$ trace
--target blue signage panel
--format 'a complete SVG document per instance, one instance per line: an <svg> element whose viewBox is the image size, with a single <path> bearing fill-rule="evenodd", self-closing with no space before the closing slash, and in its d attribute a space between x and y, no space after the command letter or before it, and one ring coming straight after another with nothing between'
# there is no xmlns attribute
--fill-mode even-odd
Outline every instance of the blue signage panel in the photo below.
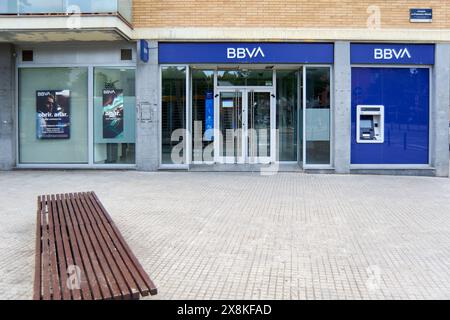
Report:
<svg viewBox="0 0 450 320"><path fill-rule="evenodd" d="M205 105L205 135L204 140L207 141L213 141L214 129L214 101L213 92L209 90L206 94Z"/></svg>
<svg viewBox="0 0 450 320"><path fill-rule="evenodd" d="M429 68L421 68L352 67L351 134L351 164L429 164L429 103L430 91ZM357 143L357 105L384 105L384 142L371 144Z"/></svg>
<svg viewBox="0 0 450 320"><path fill-rule="evenodd" d="M147 41L145 40L140 40L140 55L141 61L147 63L149 60L149 46Z"/></svg>
<svg viewBox="0 0 450 320"><path fill-rule="evenodd" d="M334 60L334 49L333 44L329 43L236 43L159 43L159 64L174 63L303 63L332 64Z"/></svg>
<svg viewBox="0 0 450 320"><path fill-rule="evenodd" d="M412 8L414 9L410 9L410 22L417 22L421 23L425 22L432 22L432 9L422 9Z"/></svg>
<svg viewBox="0 0 450 320"><path fill-rule="evenodd" d="M351 64L397 64L420 65L433 65L435 61L435 48L434 44L366 44L359 43L355 44L351 44Z"/></svg>

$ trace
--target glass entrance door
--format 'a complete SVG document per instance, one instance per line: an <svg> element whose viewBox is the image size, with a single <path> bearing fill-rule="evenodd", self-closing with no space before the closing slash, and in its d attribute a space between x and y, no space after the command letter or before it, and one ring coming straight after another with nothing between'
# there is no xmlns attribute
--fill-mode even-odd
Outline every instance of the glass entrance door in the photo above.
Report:
<svg viewBox="0 0 450 320"><path fill-rule="evenodd" d="M247 158L249 163L269 163L271 159L271 118L272 120L271 112L271 92L265 91L263 92L251 90L247 92L247 124L248 122L247 131Z"/></svg>
<svg viewBox="0 0 450 320"><path fill-rule="evenodd" d="M245 159L243 144L243 95L241 91L237 90L233 91L223 91L219 93L219 99L218 103L219 107L219 122L216 126L219 130L216 141L218 142L218 146L219 152L215 153L220 155L220 162L225 163L243 163Z"/></svg>
<svg viewBox="0 0 450 320"><path fill-rule="evenodd" d="M216 110L217 114L215 128L219 130L215 135L219 138L215 140L216 157L215 161L219 163L270 163L274 154L273 150L274 146L273 143L276 139L272 137L275 127L275 114L272 91L263 89L241 89L231 90L227 89L219 92L216 98Z"/></svg>

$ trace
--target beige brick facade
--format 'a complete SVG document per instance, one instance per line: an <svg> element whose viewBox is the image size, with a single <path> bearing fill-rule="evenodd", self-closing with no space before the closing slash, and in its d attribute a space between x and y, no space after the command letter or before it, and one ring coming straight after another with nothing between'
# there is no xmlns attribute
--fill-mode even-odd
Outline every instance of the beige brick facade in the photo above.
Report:
<svg viewBox="0 0 450 320"><path fill-rule="evenodd" d="M382 29L450 29L450 0L420 1L398 0L386 1L360 0L238 0L133 0L134 28L157 28L204 27L270 27L293 28L367 28L368 20L371 24L371 15L379 8ZM409 23L409 8L433 8L433 23L421 23Z"/></svg>

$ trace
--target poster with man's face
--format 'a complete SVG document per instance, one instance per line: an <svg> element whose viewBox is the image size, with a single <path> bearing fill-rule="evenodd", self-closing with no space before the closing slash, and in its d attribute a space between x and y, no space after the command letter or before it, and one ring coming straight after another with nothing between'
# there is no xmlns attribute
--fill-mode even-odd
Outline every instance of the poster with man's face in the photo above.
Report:
<svg viewBox="0 0 450 320"><path fill-rule="evenodd" d="M37 139L70 139L70 90L40 90L36 92L36 105L37 111L36 115L37 119Z"/></svg>
<svg viewBox="0 0 450 320"><path fill-rule="evenodd" d="M103 138L106 139L122 138L124 129L124 107L123 90L119 89L103 89Z"/></svg>

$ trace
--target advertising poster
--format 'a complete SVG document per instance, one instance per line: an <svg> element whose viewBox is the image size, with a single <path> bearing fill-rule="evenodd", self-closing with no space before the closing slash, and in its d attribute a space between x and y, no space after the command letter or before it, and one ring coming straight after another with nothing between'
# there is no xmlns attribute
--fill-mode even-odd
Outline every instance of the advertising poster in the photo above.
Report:
<svg viewBox="0 0 450 320"><path fill-rule="evenodd" d="M70 139L70 90L40 90L36 92L37 122L37 139Z"/></svg>
<svg viewBox="0 0 450 320"><path fill-rule="evenodd" d="M122 138L124 131L124 101L123 90L119 89L103 89L103 139L107 139Z"/></svg>
<svg viewBox="0 0 450 320"><path fill-rule="evenodd" d="M213 92L209 91L206 93L205 106L205 141L213 141L214 137L213 138L214 130L214 101Z"/></svg>

